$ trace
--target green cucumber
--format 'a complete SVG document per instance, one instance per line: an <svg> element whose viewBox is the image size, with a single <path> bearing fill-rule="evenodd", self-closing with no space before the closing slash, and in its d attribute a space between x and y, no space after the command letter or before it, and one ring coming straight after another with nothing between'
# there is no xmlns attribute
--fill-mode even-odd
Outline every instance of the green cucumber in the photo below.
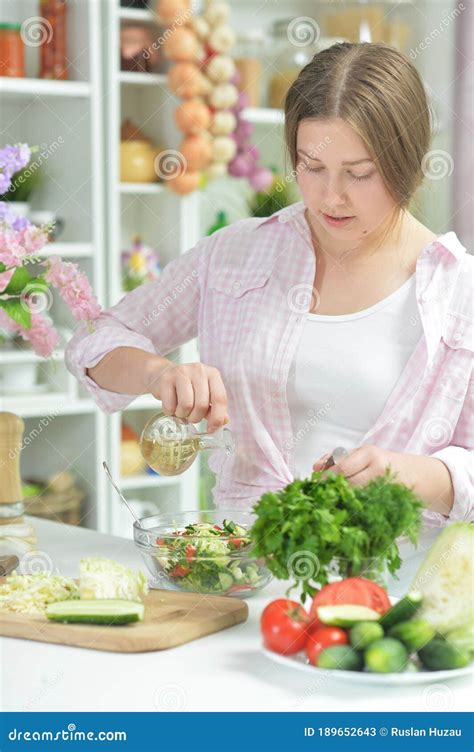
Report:
<svg viewBox="0 0 474 752"><path fill-rule="evenodd" d="M361 654L348 645L334 645L327 648L321 652L317 660L317 666L320 668L345 670L350 671L357 671L361 670L363 666L363 662Z"/></svg>
<svg viewBox="0 0 474 752"><path fill-rule="evenodd" d="M384 635L383 629L377 621L365 622L360 622L350 629L349 635L351 644L354 648L363 650L371 643L378 639L382 638Z"/></svg>
<svg viewBox="0 0 474 752"><path fill-rule="evenodd" d="M360 622L377 621L380 619L380 614L373 610L364 606L352 605L336 605L332 606L322 606L317 609L317 615L319 620L326 625L337 626L344 628L349 628Z"/></svg>
<svg viewBox="0 0 474 752"><path fill-rule="evenodd" d="M408 653L404 645L399 641L390 637L386 637L375 641L368 646L364 653L365 664L368 670L375 673L386 673L401 672L405 669L408 659Z"/></svg>
<svg viewBox="0 0 474 752"><path fill-rule="evenodd" d="M46 610L46 617L52 621L63 622L119 625L143 620L144 614L144 603L117 599L82 600L78 599L55 602L49 605Z"/></svg>
<svg viewBox="0 0 474 752"><path fill-rule="evenodd" d="M408 621L401 622L392 627L388 632L389 636L399 640L403 643L410 653L416 652L422 648L435 637L435 631L431 624L422 618L415 618Z"/></svg>
<svg viewBox="0 0 474 752"><path fill-rule="evenodd" d="M434 638L429 642L418 652L418 656L424 667L429 670L449 670L466 667L470 661L470 655L468 651L460 649L450 642L442 638Z"/></svg>
<svg viewBox="0 0 474 752"><path fill-rule="evenodd" d="M412 618L421 606L423 598L421 594L417 591L412 591L390 608L381 618L380 622L384 630L388 630L396 624L400 622L405 622Z"/></svg>
<svg viewBox="0 0 474 752"><path fill-rule="evenodd" d="M449 632L446 636L446 640L461 650L474 654L474 624L465 624L465 625L457 628Z"/></svg>
<svg viewBox="0 0 474 752"><path fill-rule="evenodd" d="M218 575L219 581L221 586L223 590L226 590L231 587L234 583L234 579L232 575L225 572L219 572Z"/></svg>

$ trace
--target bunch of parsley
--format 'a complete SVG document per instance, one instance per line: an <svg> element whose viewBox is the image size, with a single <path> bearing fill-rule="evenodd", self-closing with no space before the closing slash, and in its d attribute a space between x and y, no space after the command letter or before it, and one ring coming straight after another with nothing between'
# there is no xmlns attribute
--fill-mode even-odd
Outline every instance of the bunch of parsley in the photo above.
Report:
<svg viewBox="0 0 474 752"><path fill-rule="evenodd" d="M315 472L308 478L295 480L280 491L264 493L254 507L256 519L250 531L256 556L265 558L268 567L275 577L286 580L293 577L295 585L302 584L302 601L328 582L328 566L335 557L343 560L343 576L361 575L364 559L373 557L386 560L389 571L394 574L401 564L396 538L405 534L412 543L416 543L420 529L423 503L408 487L396 481L390 472L376 478L363 487L352 486L344 476ZM305 558L310 571L297 577L299 556L304 570Z"/></svg>

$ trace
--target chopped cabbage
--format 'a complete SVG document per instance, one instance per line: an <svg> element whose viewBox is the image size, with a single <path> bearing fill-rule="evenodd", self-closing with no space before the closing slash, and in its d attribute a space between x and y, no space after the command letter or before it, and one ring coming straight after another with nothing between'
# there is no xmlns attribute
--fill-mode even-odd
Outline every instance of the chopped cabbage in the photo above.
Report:
<svg viewBox="0 0 474 752"><path fill-rule="evenodd" d="M4 610L33 615L44 614L48 605L53 602L79 598L79 590L74 580L57 575L52 575L46 572L41 572L29 575L20 575L15 569L6 580L4 584L0 584L0 610Z"/></svg>
<svg viewBox="0 0 474 752"><path fill-rule="evenodd" d="M103 557L91 557L80 560L80 578L79 583L80 595L81 599L121 599L138 601L149 592L145 574L140 571L136 571L110 559Z"/></svg>
<svg viewBox="0 0 474 752"><path fill-rule="evenodd" d="M433 544L413 581L411 589L420 591L423 596L423 604L419 614L432 624L438 632L445 635L452 630L473 623L474 617L473 591L474 587L474 558L473 553L474 527L465 521L449 524Z"/></svg>

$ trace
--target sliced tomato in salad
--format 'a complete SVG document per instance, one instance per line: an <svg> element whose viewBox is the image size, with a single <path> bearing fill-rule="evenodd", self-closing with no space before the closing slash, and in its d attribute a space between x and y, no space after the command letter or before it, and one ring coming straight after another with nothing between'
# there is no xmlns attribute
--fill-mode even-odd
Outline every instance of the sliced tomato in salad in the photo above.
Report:
<svg viewBox="0 0 474 752"><path fill-rule="evenodd" d="M196 547L195 547L190 544L188 544L185 549L185 556L187 561L190 562L194 561L196 557L196 551L197 551Z"/></svg>
<svg viewBox="0 0 474 752"><path fill-rule="evenodd" d="M374 582L365 578L359 577L352 577L325 586L314 596L310 612L310 616L312 620L317 620L317 611L320 606L327 605L358 605L373 609L381 614L385 613L391 606L387 593L381 586Z"/></svg>
<svg viewBox="0 0 474 752"><path fill-rule="evenodd" d="M174 567L174 568L170 570L169 575L172 577L183 577L189 574L190 570L190 568L182 566L183 565L178 565Z"/></svg>

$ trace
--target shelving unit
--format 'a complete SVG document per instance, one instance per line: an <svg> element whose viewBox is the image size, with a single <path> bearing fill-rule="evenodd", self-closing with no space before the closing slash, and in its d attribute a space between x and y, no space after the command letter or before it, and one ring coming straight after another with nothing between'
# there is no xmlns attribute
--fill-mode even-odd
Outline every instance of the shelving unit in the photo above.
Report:
<svg viewBox="0 0 474 752"><path fill-rule="evenodd" d="M2 144L24 142L40 147L32 159L39 161L43 179L32 198L32 209L53 211L64 220L65 228L59 242L49 244L42 254L43 258L56 253L77 262L87 273L100 300L104 303L105 255L104 251L103 134L103 108L100 4L95 0L83 0L68 5L68 37L69 81L37 79L39 47L26 47L27 78L0 78L0 127ZM15 412L25 419L25 437L33 437L23 448L21 468L24 480L33 477L45 480L55 472L70 469L87 494L81 524L104 531L108 530L108 500L101 463L106 448L106 420L94 403L79 391L76 382L66 370L61 348L49 362L39 358L29 349L13 351L0 346L0 409ZM31 367L33 363L36 367L39 381L46 385L41 389L13 395L5 392L2 383L7 369ZM20 23L38 14L37 4L28 0L18 0L14 3L1 3L1 20ZM75 326L63 304L55 298L50 314L57 325L70 330Z"/></svg>
<svg viewBox="0 0 474 752"><path fill-rule="evenodd" d="M129 246L137 233L150 245L157 248L163 265L190 249L202 235L199 213L199 195L181 198L171 193L163 183L120 183L119 147L121 122L127 117L158 145L168 148L176 148L176 134L172 124L172 114L175 104L166 87L166 74L120 71L119 40L121 25L130 21L153 24L159 30L159 20L151 11L121 8L118 0L111 0L106 6L107 52L104 85L107 95L106 125L107 139L107 159L106 192L109 197L107 216L108 278L108 304L116 303L123 295L121 280L121 251ZM151 396L144 396L136 399L121 415L115 414L108 418L109 431L108 460L112 475L116 477L132 502L149 504L156 512L198 508L198 461L183 476L167 477L144 474L120 477L120 437L122 421L139 433L147 419L158 410L160 403ZM110 532L129 536L130 527L127 510L124 515L119 503L111 503ZM179 362L198 360L196 343L188 343L176 352L167 356Z"/></svg>

